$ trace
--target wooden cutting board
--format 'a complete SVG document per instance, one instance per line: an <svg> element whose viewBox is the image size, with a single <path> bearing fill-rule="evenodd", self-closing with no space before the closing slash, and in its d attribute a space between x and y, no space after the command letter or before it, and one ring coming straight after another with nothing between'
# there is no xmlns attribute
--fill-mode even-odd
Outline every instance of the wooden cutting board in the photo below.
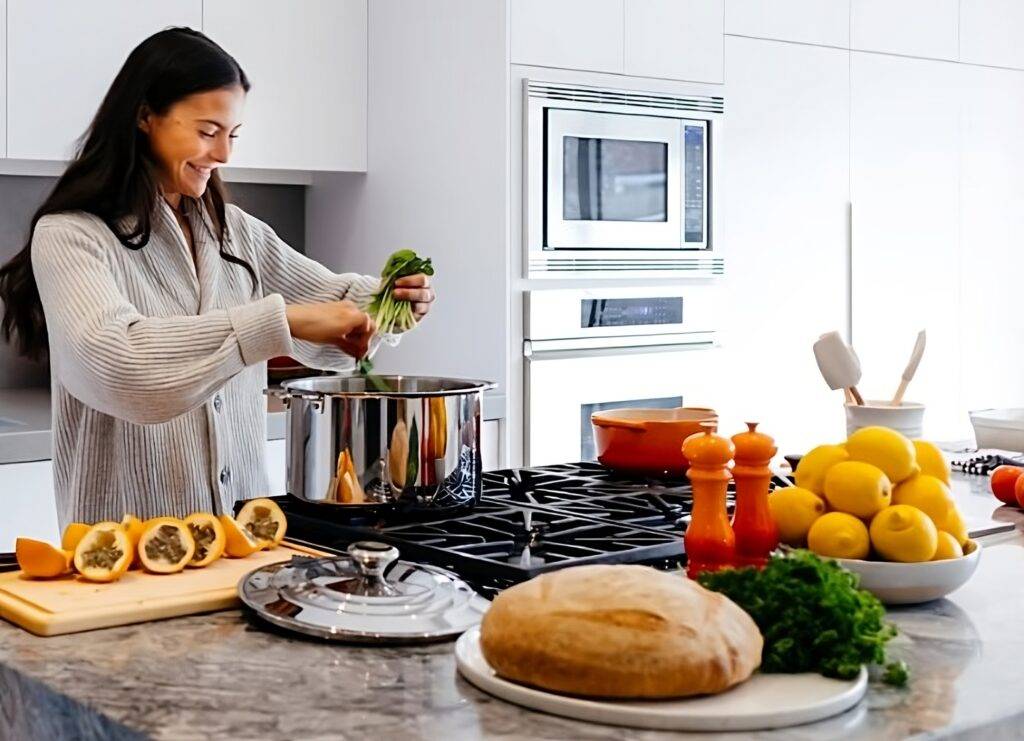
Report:
<svg viewBox="0 0 1024 741"><path fill-rule="evenodd" d="M286 542L273 550L261 551L242 559L221 558L205 568L186 570L177 574L159 575L137 570L130 571L119 580L111 583L94 583L72 576L46 580L24 578L20 571L0 573L0 616L39 636L52 636L167 618L234 608L241 604L237 594L237 584L244 575L262 566L289 560L295 555L323 556L327 554Z"/></svg>

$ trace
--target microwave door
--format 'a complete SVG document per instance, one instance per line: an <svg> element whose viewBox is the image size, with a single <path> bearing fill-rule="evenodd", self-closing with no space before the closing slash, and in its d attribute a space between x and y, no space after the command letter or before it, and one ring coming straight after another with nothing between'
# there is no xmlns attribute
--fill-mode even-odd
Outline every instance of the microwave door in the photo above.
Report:
<svg viewBox="0 0 1024 741"><path fill-rule="evenodd" d="M680 123L678 119L549 108L546 123L545 199L546 217L545 249L679 249L683 208L682 175L683 144L680 140Z"/></svg>

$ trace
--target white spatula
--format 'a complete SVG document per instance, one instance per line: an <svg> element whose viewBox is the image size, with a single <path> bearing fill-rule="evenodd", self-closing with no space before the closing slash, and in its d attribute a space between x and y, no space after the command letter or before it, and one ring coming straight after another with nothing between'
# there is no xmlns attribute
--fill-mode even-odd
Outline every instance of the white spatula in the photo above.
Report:
<svg viewBox="0 0 1024 741"><path fill-rule="evenodd" d="M904 395L910 382L913 378L921 361L926 344L926 330L921 330L918 335L915 344L911 357L903 373L901 381L897 391L891 402L891 406L901 406Z"/></svg>
<svg viewBox="0 0 1024 741"><path fill-rule="evenodd" d="M863 405L864 401L856 387L861 378L861 369L859 360L853 350L842 338L838 332L833 331L823 335L814 343L813 350L819 369L830 388L834 390L842 388L849 391L857 405Z"/></svg>

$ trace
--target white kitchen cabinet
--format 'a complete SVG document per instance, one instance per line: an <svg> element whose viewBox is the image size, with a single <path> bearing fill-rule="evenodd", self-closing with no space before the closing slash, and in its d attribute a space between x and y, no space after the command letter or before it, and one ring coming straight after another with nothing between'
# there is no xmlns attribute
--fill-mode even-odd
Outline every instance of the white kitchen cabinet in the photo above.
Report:
<svg viewBox="0 0 1024 741"><path fill-rule="evenodd" d="M626 74L633 75L718 83L722 82L723 73L724 15L723 0L626 0L624 20L625 57L624 70Z"/></svg>
<svg viewBox="0 0 1024 741"><path fill-rule="evenodd" d="M959 0L851 0L851 49L956 61L959 57L958 31L959 21Z"/></svg>
<svg viewBox="0 0 1024 741"><path fill-rule="evenodd" d="M0 157L6 156L7 136L7 113L6 109L7 91L6 79L7 75L7 37L6 30L7 8L7 0L0 0L0 100L3 104L0 108Z"/></svg>
<svg viewBox="0 0 1024 741"><path fill-rule="evenodd" d="M510 27L511 61L518 64L621 73L623 69L624 49L623 27L624 11L624 0L510 0Z"/></svg>
<svg viewBox="0 0 1024 741"><path fill-rule="evenodd" d="M60 540L59 529L54 495L51 460L0 465L0 507L5 515L0 518L0 552L13 551L16 538L20 536L56 543Z"/></svg>
<svg viewBox="0 0 1024 741"><path fill-rule="evenodd" d="M484 471L497 470L501 465L501 420L487 420L482 423L481 430L481 449L482 467Z"/></svg>
<svg viewBox="0 0 1024 741"><path fill-rule="evenodd" d="M230 163L237 167L348 171L366 171L367 61L367 0L297 0L285 3L274 0L204 0L204 31L236 58L254 86L247 97L243 123Z"/></svg>
<svg viewBox="0 0 1024 741"><path fill-rule="evenodd" d="M818 372L810 347L822 332L847 328L848 241L849 51L748 38L726 37L727 139L723 152L721 237L719 241L728 265L721 302L722 390L715 402L725 432L735 434L747 419L759 421L763 430L774 437L782 453L802 452L821 442L843 437L842 393L830 391Z"/></svg>
<svg viewBox="0 0 1024 741"><path fill-rule="evenodd" d="M1024 69L1024 44L1020 43L1024 35L1024 4L1018 0L960 0L960 61L971 63ZM1018 97L1021 91L1017 90L1013 94Z"/></svg>
<svg viewBox="0 0 1024 741"><path fill-rule="evenodd" d="M287 448L285 439L265 441L265 453L266 465L269 483L269 491L259 495L274 496L284 495L287 491L286 467L287 461Z"/></svg>
<svg viewBox="0 0 1024 741"><path fill-rule="evenodd" d="M959 245L960 213L959 183L960 121L955 101L961 100L960 64L853 52L851 67L851 169L853 232L852 278L853 342L864 373L860 389L866 398L887 399L895 392L919 330L927 329L927 350L906 399L926 404L925 435L933 439L961 439L971 434L961 397L960 276L968 257L961 261Z"/></svg>
<svg viewBox="0 0 1024 741"><path fill-rule="evenodd" d="M87 4L76 0L7 0L7 157L20 159L65 160L71 156L75 140L84 133L113 79L132 49L146 37L169 26L189 26L198 30L202 23L202 0L165 0L161 2L138 2L134 0L91 0Z"/></svg>
<svg viewBox="0 0 1024 741"><path fill-rule="evenodd" d="M850 40L850 0L726 0L725 30L727 34L848 48Z"/></svg>
<svg viewBox="0 0 1024 741"><path fill-rule="evenodd" d="M1024 72L969 66L962 67L970 104L964 106L960 188L962 219L960 234L961 266L960 355L963 375L964 409L1024 406L1024 313L1020 309L1021 277L1024 273L1024 252L1021 248L1021 236L1024 232L1024 170L1020 167L1024 159L1024 95Z"/></svg>

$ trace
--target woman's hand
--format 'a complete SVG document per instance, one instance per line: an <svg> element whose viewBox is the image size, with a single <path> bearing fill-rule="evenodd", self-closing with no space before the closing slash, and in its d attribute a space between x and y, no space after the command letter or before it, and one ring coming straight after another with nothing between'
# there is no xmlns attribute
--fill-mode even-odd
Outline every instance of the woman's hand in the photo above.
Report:
<svg viewBox="0 0 1024 741"><path fill-rule="evenodd" d="M435 300L435 295L430 285L430 277L424 274L418 274L399 278L395 283L395 288L393 292L395 299L411 302L413 314L418 322L429 312L431 303Z"/></svg>
<svg viewBox="0 0 1024 741"><path fill-rule="evenodd" d="M323 303L286 306L286 315L291 335L298 339L319 343L335 345L354 358L361 359L367 352L370 340L374 334L376 327L369 315L358 309L352 301L343 300Z"/></svg>

